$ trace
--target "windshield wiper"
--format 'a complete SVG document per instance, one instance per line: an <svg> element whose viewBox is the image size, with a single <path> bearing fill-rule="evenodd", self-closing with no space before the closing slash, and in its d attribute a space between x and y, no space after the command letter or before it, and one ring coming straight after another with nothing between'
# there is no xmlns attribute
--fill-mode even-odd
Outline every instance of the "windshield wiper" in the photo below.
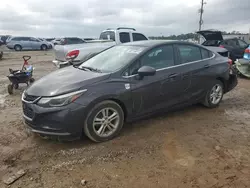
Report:
<svg viewBox="0 0 250 188"><path fill-rule="evenodd" d="M101 70L94 68L86 66L82 66L80 67L77 68L84 70L85 69L91 70L89 71L101 73Z"/></svg>

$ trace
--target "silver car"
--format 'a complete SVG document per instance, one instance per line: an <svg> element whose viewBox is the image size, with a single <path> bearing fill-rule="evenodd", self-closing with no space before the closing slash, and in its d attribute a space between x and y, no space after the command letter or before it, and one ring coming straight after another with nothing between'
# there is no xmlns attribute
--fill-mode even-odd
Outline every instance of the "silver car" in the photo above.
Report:
<svg viewBox="0 0 250 188"><path fill-rule="evenodd" d="M13 49L17 51L26 50L46 50L50 48L50 44L46 41L42 41L36 38L32 37L12 37L8 43L7 42L7 46L9 49Z"/></svg>

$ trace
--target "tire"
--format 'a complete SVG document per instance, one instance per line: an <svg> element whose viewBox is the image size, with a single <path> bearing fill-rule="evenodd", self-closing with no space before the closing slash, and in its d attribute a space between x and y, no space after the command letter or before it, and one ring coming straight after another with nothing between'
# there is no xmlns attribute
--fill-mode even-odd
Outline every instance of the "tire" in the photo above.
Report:
<svg viewBox="0 0 250 188"><path fill-rule="evenodd" d="M219 106L220 103L223 98L224 91L224 87L222 82L218 80L215 80L214 84L212 86L207 92L206 96L204 100L203 105L209 108L214 108L218 106ZM211 96L213 95L214 97ZM217 91L218 89L218 93ZM214 100L215 99L217 100Z"/></svg>
<svg viewBox="0 0 250 188"><path fill-rule="evenodd" d="M19 84L14 84L14 89L18 89L19 88Z"/></svg>
<svg viewBox="0 0 250 188"><path fill-rule="evenodd" d="M8 88L8 92L11 96L13 93L13 85L11 84L9 84L7 88Z"/></svg>
<svg viewBox="0 0 250 188"><path fill-rule="evenodd" d="M48 47L46 46L48 45L43 44L41 46L41 50L45 51L45 49L46 51Z"/></svg>
<svg viewBox="0 0 250 188"><path fill-rule="evenodd" d="M88 138L95 142L102 142L107 141L112 139L119 134L123 126L124 122L124 113L122 109L117 103L113 101L108 100L97 104L91 109L86 118L84 125L84 132ZM113 114L117 114L114 116L118 118L110 121L111 120L107 118L108 117L112 119L115 117L111 118ZM98 120L95 127L94 125L93 125L95 119ZM107 117L102 113L102 110L103 112L105 108L105 114L109 115L107 116ZM101 133L98 134L98 131L103 132L103 134ZM105 116L107 119L105 121ZM103 127L101 130L101 126ZM104 119L101 121L99 120ZM99 131L102 130L104 131Z"/></svg>
<svg viewBox="0 0 250 188"><path fill-rule="evenodd" d="M30 78L29 82L32 84L35 80L34 78Z"/></svg>
<svg viewBox="0 0 250 188"><path fill-rule="evenodd" d="M20 45L15 45L14 47L15 51L21 51L22 50L22 46Z"/></svg>

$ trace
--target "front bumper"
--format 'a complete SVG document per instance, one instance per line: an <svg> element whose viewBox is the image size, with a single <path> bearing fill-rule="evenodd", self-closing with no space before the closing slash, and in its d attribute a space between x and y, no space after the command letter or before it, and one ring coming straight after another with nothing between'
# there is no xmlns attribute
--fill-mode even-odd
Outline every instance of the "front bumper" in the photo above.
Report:
<svg viewBox="0 0 250 188"><path fill-rule="evenodd" d="M23 102L23 116L24 122L28 129L32 132L37 133L41 135L48 136L54 136L69 137L80 138L82 135L82 130L84 122L85 107L78 104L72 103L64 107L50 108L44 108L32 103Z"/></svg>

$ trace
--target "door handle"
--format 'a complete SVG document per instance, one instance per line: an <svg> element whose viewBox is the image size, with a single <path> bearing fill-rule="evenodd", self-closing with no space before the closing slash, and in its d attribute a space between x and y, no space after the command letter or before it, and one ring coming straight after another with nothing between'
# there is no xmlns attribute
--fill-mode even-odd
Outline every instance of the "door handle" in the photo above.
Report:
<svg viewBox="0 0 250 188"><path fill-rule="evenodd" d="M209 68L210 66L211 65L208 64L204 65L204 68Z"/></svg>
<svg viewBox="0 0 250 188"><path fill-rule="evenodd" d="M170 78L174 78L178 76L178 74L176 73L172 73L174 74L170 74L169 77Z"/></svg>

